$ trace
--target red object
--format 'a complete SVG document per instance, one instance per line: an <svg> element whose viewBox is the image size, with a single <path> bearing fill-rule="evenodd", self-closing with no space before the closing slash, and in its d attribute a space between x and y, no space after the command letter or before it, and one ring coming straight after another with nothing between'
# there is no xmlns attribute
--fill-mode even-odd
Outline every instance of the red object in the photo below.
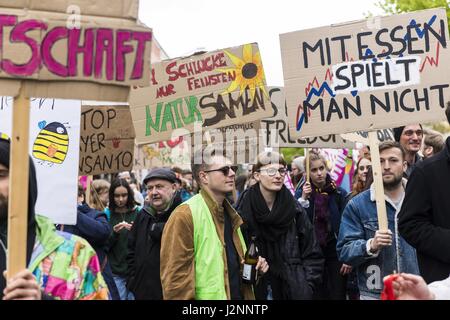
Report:
<svg viewBox="0 0 450 320"><path fill-rule="evenodd" d="M381 294L381 300L396 300L396 295L395 297L393 286L393 282L398 276L398 274L393 274L389 276L384 280L384 288L382 293Z"/></svg>
<svg viewBox="0 0 450 320"><path fill-rule="evenodd" d="M173 140L170 140L166 141L167 145L171 148L174 148L175 147L183 141L183 137L181 136L182 137L178 137Z"/></svg>

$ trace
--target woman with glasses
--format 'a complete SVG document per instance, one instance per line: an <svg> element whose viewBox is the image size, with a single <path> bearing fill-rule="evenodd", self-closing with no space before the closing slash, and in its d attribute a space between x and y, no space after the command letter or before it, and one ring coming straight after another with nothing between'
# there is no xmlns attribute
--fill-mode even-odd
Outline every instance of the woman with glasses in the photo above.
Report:
<svg viewBox="0 0 450 320"><path fill-rule="evenodd" d="M284 186L284 178L287 173L285 159L277 152L264 152L258 155L257 161L253 168L253 175L257 183L243 192L237 205L237 210L244 220L243 234L245 238L249 239L255 235L259 254L266 258L270 266L268 273L257 282L255 289L255 295L257 299L273 299L277 300L300 299L312 299L314 291L321 279L323 261L321 253L315 237L313 228L307 217L306 213L294 198L290 191Z"/></svg>

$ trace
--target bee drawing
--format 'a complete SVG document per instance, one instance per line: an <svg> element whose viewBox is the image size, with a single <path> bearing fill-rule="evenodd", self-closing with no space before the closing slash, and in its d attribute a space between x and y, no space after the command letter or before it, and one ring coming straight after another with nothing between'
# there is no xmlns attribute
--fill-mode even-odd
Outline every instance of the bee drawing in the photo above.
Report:
<svg viewBox="0 0 450 320"><path fill-rule="evenodd" d="M47 124L44 120L38 124L41 130L35 140L33 147L33 157L35 158L51 164L62 164L66 157L69 145L69 136L66 127L62 123L54 122Z"/></svg>

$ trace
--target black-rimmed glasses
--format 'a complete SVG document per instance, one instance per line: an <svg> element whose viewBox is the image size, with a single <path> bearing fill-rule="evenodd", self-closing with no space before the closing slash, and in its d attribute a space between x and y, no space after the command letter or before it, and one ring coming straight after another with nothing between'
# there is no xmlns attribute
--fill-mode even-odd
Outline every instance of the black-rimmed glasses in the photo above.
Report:
<svg viewBox="0 0 450 320"><path fill-rule="evenodd" d="M265 171L266 172L268 176L275 176L277 172L281 175L279 176L283 176L285 175L287 171L285 167L284 169L283 167L278 169L274 168L267 168L258 170L257 172Z"/></svg>

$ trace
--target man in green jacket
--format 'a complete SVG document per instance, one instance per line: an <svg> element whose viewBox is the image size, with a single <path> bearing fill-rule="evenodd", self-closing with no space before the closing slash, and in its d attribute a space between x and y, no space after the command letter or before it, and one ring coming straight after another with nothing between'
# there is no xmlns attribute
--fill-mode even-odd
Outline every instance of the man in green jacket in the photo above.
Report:
<svg viewBox="0 0 450 320"><path fill-rule="evenodd" d="M201 154L195 154L192 164L193 175L201 189L200 193L179 206L172 213L164 229L161 245L161 263L160 270L164 299L230 300L254 299L251 285L242 284L241 277L246 246L241 233L240 227L243 222L226 198L227 194L233 191L235 175L237 168L231 165L230 160L220 155L213 155L208 160ZM268 271L268 265L264 258L260 257L256 269L264 273Z"/></svg>

